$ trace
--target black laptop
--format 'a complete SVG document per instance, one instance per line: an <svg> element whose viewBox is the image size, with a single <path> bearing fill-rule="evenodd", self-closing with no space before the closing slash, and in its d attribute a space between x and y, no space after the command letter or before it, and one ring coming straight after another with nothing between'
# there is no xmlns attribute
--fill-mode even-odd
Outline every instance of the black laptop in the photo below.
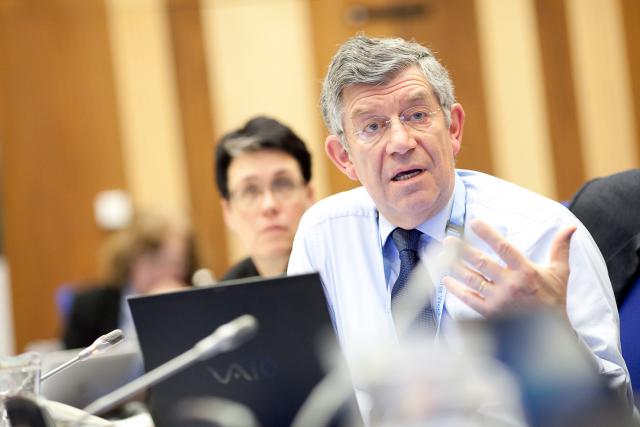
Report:
<svg viewBox="0 0 640 427"><path fill-rule="evenodd" d="M196 407L218 411L216 402L230 402L229 409L236 407L249 409L261 427L278 426L289 426L308 395L325 374L320 362L322 347L336 346L335 339L321 283L317 273L268 279L247 279L226 282L220 285L172 293L130 298L129 302L147 372L189 349L198 341L211 333L219 326L247 313L256 317L259 323L259 330L256 336L235 350L214 357L177 374L152 388L150 392L150 411L157 427L219 425L193 420L202 416L183 417L177 408L185 408L185 404L196 402ZM205 403L211 398L211 406Z"/></svg>

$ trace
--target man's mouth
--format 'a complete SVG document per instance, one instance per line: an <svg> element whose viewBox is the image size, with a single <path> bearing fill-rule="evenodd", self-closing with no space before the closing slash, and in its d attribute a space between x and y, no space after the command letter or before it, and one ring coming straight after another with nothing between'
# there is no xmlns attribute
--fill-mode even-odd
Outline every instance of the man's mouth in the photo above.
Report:
<svg viewBox="0 0 640 427"><path fill-rule="evenodd" d="M392 178L393 181L401 181L410 179L418 175L423 172L423 169L410 169L412 170L403 171L399 173Z"/></svg>

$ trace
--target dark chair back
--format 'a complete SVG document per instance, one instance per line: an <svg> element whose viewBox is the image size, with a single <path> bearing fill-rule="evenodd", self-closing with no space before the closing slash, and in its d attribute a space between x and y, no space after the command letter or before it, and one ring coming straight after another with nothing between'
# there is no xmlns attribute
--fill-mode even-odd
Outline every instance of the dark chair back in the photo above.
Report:
<svg viewBox="0 0 640 427"><path fill-rule="evenodd" d="M619 308L620 322L620 336L621 340L622 354L626 362L630 375L634 392L637 397L640 392L640 292L640 275L638 275L632 285L626 297Z"/></svg>

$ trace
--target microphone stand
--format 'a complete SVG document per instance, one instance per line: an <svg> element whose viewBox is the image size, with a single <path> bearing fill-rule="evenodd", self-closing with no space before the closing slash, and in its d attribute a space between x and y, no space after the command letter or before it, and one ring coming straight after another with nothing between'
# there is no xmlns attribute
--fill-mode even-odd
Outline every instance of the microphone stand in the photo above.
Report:
<svg viewBox="0 0 640 427"><path fill-rule="evenodd" d="M77 356L50 371L40 377L41 382L58 373L72 365L80 361L83 361L92 356L107 350L120 342L124 339L124 334L120 329L116 329L106 334L101 336L97 339L88 347L79 352Z"/></svg>
<svg viewBox="0 0 640 427"><path fill-rule="evenodd" d="M77 356L57 367L53 369L45 374L41 376L40 380L41 382L54 375L70 366L74 364L80 360L79 356Z"/></svg>
<svg viewBox="0 0 640 427"><path fill-rule="evenodd" d="M192 348L116 390L98 399L83 409L89 414L98 415L107 411L122 403L135 394L150 387L201 360L207 359L215 355L234 349L255 335L257 328L257 321L254 316L246 314L235 319L217 328L212 334L198 342Z"/></svg>

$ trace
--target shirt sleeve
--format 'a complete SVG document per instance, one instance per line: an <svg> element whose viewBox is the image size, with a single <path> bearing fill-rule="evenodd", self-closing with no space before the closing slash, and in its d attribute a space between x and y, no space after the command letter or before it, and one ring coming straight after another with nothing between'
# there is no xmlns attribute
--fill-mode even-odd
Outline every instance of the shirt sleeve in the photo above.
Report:
<svg viewBox="0 0 640 427"><path fill-rule="evenodd" d="M305 217L303 216L299 224L298 229L294 238L292 249L289 260L287 271L287 275L311 273L319 270L312 263L313 255L307 246L310 240L310 236L308 236L308 228L306 224Z"/></svg>
<svg viewBox="0 0 640 427"><path fill-rule="evenodd" d="M570 259L570 274L568 286L567 307L568 316L580 339L590 351L601 375L606 379L611 388L617 392L633 406L633 397L630 379L625 362L621 354L619 330L619 317L605 263L595 243L584 226L579 225L571 240Z"/></svg>

